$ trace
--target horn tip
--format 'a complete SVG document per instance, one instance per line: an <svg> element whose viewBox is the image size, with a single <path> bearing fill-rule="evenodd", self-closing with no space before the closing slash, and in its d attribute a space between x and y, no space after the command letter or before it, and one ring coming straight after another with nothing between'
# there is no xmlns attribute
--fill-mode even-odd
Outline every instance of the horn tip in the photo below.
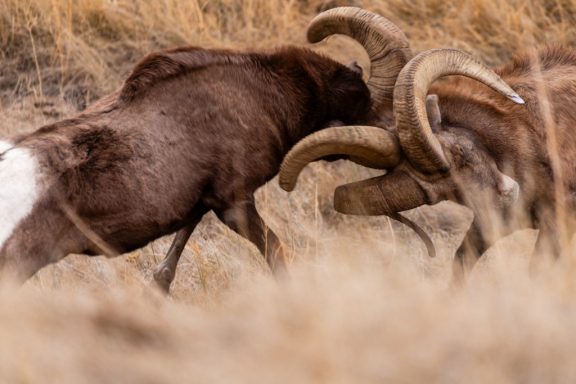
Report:
<svg viewBox="0 0 576 384"><path fill-rule="evenodd" d="M513 95L509 95L508 98L517 104L521 105L525 104L525 101L517 94L511 94Z"/></svg>
<svg viewBox="0 0 576 384"><path fill-rule="evenodd" d="M279 184L281 188L282 189L287 192L292 192L295 188L295 183L290 181L283 180L279 180Z"/></svg>

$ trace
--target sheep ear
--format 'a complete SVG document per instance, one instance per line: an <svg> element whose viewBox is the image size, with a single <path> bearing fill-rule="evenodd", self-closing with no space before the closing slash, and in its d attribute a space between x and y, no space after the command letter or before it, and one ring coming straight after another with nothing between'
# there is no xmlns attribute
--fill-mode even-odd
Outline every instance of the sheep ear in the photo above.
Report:
<svg viewBox="0 0 576 384"><path fill-rule="evenodd" d="M436 132L440 130L441 122L442 122L441 118L441 114L438 103L438 96L435 94L431 94L426 96L426 107L428 119L433 132Z"/></svg>
<svg viewBox="0 0 576 384"><path fill-rule="evenodd" d="M363 76L363 68L356 62L358 61L354 61L346 66L348 67L348 68L361 76Z"/></svg>

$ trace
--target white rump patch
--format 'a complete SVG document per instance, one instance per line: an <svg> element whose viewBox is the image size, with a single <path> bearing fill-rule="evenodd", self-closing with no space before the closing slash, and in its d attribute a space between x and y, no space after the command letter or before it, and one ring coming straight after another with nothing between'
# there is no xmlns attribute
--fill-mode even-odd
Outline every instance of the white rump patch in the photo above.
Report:
<svg viewBox="0 0 576 384"><path fill-rule="evenodd" d="M0 154L1 154L13 146L11 143L5 141L1 141L0 139Z"/></svg>
<svg viewBox="0 0 576 384"><path fill-rule="evenodd" d="M13 146L4 141L0 141L0 249L11 235L20 222L30 213L39 195L38 176L38 168L37 163L29 150L24 148L16 148L6 151Z"/></svg>

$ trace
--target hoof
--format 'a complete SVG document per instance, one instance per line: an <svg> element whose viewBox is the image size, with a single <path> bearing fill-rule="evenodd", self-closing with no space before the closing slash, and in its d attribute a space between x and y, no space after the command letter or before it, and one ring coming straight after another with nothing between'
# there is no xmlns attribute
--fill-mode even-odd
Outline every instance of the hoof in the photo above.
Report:
<svg viewBox="0 0 576 384"><path fill-rule="evenodd" d="M169 293L171 282L173 281L174 277L171 270L168 268L165 267L157 269L153 274L153 277L156 284L160 290L167 294Z"/></svg>

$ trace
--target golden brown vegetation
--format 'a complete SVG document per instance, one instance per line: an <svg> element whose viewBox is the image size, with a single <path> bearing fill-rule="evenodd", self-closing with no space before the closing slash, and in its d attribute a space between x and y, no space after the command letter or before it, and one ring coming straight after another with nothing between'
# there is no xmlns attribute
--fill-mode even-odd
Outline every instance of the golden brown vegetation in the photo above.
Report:
<svg viewBox="0 0 576 384"><path fill-rule="evenodd" d="M344 217L333 212L330 201L335 185L364 177L372 171L344 162L308 166L295 194L282 193L274 180L258 192L259 211L287 245L293 256L291 280L275 283L256 249L208 215L196 230L181 261L171 298L164 298L149 287L152 267L163 257L170 240L165 238L129 255L113 259L72 256L43 270L22 288L6 287L0 291L0 383L58 382L63 383L95 382L149 383L168 382L252 383L489 382L575 382L576 370L571 357L576 351L575 261L568 257L536 274L528 274L528 260L535 237L535 231L518 232L495 245L462 290L449 289L450 261L471 219L469 212L450 203L421 208L407 214L431 233L440 255L431 261L415 235L385 218ZM0 136L26 131L73 112L117 87L135 61L151 50L182 44L249 49L269 48L282 44L305 44L305 27L321 2L310 0L0 0ZM576 0L523 1L519 0L368 0L354 2L389 17L405 31L416 50L445 46L461 48L492 64L500 63L522 48L553 42L573 45L576 39ZM348 61L358 49L348 41L334 41L318 48Z"/></svg>

